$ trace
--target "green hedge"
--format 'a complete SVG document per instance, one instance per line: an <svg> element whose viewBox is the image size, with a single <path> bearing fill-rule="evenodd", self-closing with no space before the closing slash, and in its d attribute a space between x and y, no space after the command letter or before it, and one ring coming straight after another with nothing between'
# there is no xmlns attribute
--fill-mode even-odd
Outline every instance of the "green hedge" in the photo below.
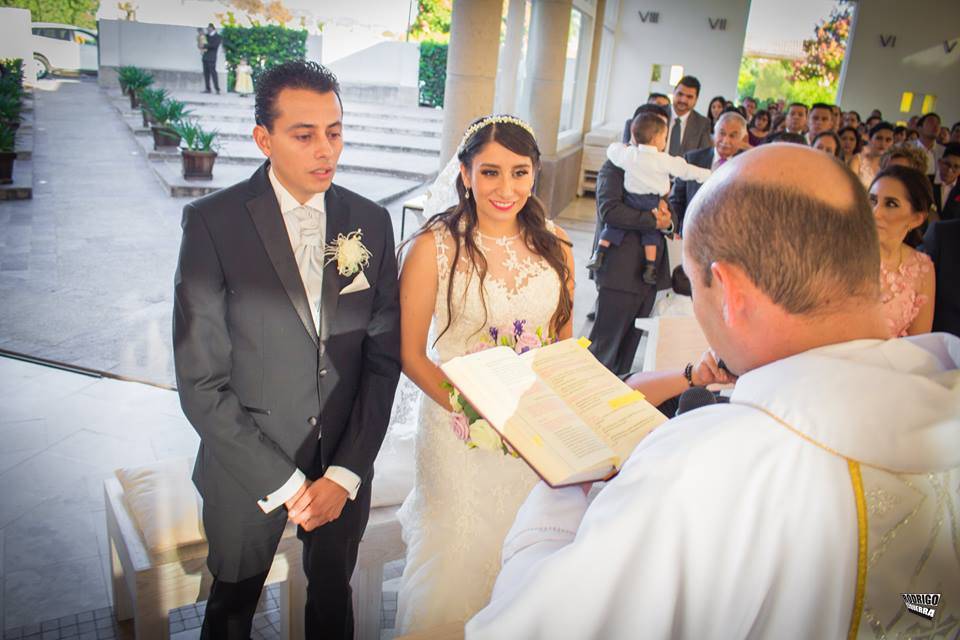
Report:
<svg viewBox="0 0 960 640"><path fill-rule="evenodd" d="M253 70L252 75L255 86L264 70L286 61L306 58L306 42L308 34L306 30L296 30L274 25L243 27L224 25L221 31L223 45L228 69L228 91L233 91L235 82L235 70L241 59L245 58Z"/></svg>
<svg viewBox="0 0 960 640"><path fill-rule="evenodd" d="M429 42L420 42L419 82L419 101L422 106L442 107L444 103L444 93L446 76L448 47L447 43Z"/></svg>

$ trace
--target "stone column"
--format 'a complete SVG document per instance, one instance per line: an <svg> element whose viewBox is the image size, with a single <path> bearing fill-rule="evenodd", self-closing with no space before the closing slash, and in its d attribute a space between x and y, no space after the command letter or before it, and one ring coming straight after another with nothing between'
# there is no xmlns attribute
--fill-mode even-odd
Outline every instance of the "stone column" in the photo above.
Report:
<svg viewBox="0 0 960 640"><path fill-rule="evenodd" d="M517 107L517 81L525 27L525 18L526 0L507 0L508 4L505 35L499 63L499 68L496 85L495 108L496 113L508 113L515 114Z"/></svg>
<svg viewBox="0 0 960 640"><path fill-rule="evenodd" d="M591 130L596 99L596 83L599 70L599 61L602 43L604 24L604 17L606 9L606 0L596 0L596 16L594 22L594 26L591 56L587 81L587 91L582 130L585 134Z"/></svg>
<svg viewBox="0 0 960 640"><path fill-rule="evenodd" d="M502 12L502 0L462 0L453 4L444 101L444 117L441 142L440 165L441 170L453 155L469 122L483 115L489 114L493 108Z"/></svg>
<svg viewBox="0 0 960 640"><path fill-rule="evenodd" d="M550 157L556 155L563 86L565 61L572 4L572 0L534 0L528 45L529 74L526 81L529 91L525 92L529 100L527 112L537 136L538 145L543 156Z"/></svg>

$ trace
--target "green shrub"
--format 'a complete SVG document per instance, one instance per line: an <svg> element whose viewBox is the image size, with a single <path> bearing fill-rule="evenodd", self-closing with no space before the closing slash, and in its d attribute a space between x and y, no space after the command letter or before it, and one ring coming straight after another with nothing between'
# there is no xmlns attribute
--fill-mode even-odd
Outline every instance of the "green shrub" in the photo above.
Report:
<svg viewBox="0 0 960 640"><path fill-rule="evenodd" d="M22 86L24 71L24 64L21 58L0 59L0 80L5 81L10 81Z"/></svg>
<svg viewBox="0 0 960 640"><path fill-rule="evenodd" d="M140 91L140 97L141 107L151 115L153 115L155 110L159 108L163 103L169 99L169 93L166 89L158 88L146 88Z"/></svg>
<svg viewBox="0 0 960 640"><path fill-rule="evenodd" d="M0 124L0 153L13 153L15 150L15 134L14 130L4 124Z"/></svg>
<svg viewBox="0 0 960 640"><path fill-rule="evenodd" d="M216 140L218 134L217 130L208 131L202 128L196 120L183 120L171 126L174 131L181 136L185 149L192 151L215 151L220 147Z"/></svg>
<svg viewBox="0 0 960 640"><path fill-rule="evenodd" d="M243 27L224 25L221 32L228 70L227 91L233 91L235 83L235 71L241 59L246 59L252 70L252 78L255 86L264 70L290 60L304 59L306 55L306 42L308 33L304 30L296 30L274 25Z"/></svg>
<svg viewBox="0 0 960 640"><path fill-rule="evenodd" d="M444 43L432 42L420 42L419 82L419 101L422 106L442 107L444 102L444 94L446 75L448 45Z"/></svg>
<svg viewBox="0 0 960 640"><path fill-rule="evenodd" d="M138 93L150 86L154 83L154 79L152 75L144 70L136 67L121 67L118 73L123 73L125 68L127 70L120 80L127 89Z"/></svg>
<svg viewBox="0 0 960 640"><path fill-rule="evenodd" d="M152 108L151 113L159 126L174 128L174 125L179 123L192 113L183 102L173 99L169 99L164 101L153 109Z"/></svg>

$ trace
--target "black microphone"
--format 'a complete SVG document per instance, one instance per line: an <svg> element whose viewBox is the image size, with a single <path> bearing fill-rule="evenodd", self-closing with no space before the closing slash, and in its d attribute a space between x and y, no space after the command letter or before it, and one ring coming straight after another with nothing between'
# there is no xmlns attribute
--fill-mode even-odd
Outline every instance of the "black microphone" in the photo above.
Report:
<svg viewBox="0 0 960 640"><path fill-rule="evenodd" d="M717 398L713 392L702 386L694 386L683 392L679 397L678 406L675 417L704 406L712 405L717 403Z"/></svg>

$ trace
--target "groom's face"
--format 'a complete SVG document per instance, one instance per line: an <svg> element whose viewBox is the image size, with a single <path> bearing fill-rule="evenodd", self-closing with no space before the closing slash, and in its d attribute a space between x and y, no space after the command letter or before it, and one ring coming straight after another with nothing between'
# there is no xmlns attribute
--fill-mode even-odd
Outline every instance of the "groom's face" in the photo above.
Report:
<svg viewBox="0 0 960 640"><path fill-rule="evenodd" d="M334 92L319 93L308 89L285 88L281 90L276 99L276 117L270 130L258 124L254 130L254 138L265 155L270 158L273 169L282 184L301 204L317 193L324 192L330 187L343 146L342 133L342 112L338 98Z"/></svg>

